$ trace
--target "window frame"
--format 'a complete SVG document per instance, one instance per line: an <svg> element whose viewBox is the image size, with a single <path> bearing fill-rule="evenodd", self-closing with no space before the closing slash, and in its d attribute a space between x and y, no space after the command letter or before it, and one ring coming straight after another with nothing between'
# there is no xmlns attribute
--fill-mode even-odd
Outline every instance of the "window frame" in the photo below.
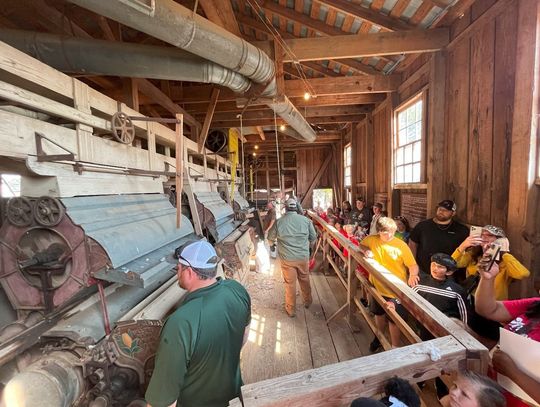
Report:
<svg viewBox="0 0 540 407"><path fill-rule="evenodd" d="M352 188L352 143L349 143L343 147L343 180L344 184L343 185L345 189L350 188ZM350 183L348 185L346 182L347 177L346 176L346 168L349 168L349 179ZM347 152L348 148L350 151L350 161L348 166L347 164Z"/></svg>
<svg viewBox="0 0 540 407"><path fill-rule="evenodd" d="M398 189L423 188L426 184L426 168L427 134L428 100L427 89L423 89L397 106L393 112L393 129L391 155L392 155L392 166L391 170L392 182L392 187ZM411 106L417 103L418 101L422 101L422 108L421 131L420 141L421 145L420 152L420 180L416 182L407 181L398 183L396 182L397 170L397 162L396 153L398 148L404 148L398 146L399 120L398 118L399 114Z"/></svg>

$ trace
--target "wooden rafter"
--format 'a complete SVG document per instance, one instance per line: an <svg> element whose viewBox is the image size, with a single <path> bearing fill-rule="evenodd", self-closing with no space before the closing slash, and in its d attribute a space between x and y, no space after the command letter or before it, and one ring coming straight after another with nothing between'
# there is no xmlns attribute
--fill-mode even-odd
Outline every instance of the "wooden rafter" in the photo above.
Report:
<svg viewBox="0 0 540 407"><path fill-rule="evenodd" d="M230 0L198 0L208 20L226 29L237 36L242 37Z"/></svg>
<svg viewBox="0 0 540 407"><path fill-rule="evenodd" d="M214 115L214 111L216 106L220 91L218 88L213 88L211 97L204 120L203 126L201 132L198 137L198 146L199 152L202 152L204 146L206 141L212 120Z"/></svg>
<svg viewBox="0 0 540 407"><path fill-rule="evenodd" d="M264 141L266 140L266 138L263 130L261 126L256 126L256 129L261 140Z"/></svg>
<svg viewBox="0 0 540 407"><path fill-rule="evenodd" d="M341 12L363 20L390 31L400 31L413 29L414 27L402 21L385 15L377 11L364 7L359 4L356 4L346 0L319 0L319 2L335 9Z"/></svg>

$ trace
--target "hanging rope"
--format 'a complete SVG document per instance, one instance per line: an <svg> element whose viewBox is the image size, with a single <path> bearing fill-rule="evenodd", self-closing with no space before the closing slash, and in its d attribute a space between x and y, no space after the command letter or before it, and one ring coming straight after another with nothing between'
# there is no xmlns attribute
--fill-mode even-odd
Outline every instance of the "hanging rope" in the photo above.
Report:
<svg viewBox="0 0 540 407"><path fill-rule="evenodd" d="M280 192L283 192L283 188L281 176L280 156L279 151L278 131L277 130L277 118L275 110L274 113L274 126L275 130L276 148L277 159L278 169L278 180Z"/></svg>
<svg viewBox="0 0 540 407"><path fill-rule="evenodd" d="M244 199L246 199L246 192L245 188L246 182L246 174L244 164L244 147L243 126L243 119L242 114L239 114L240 122L240 135L241 143L242 163L242 190Z"/></svg>

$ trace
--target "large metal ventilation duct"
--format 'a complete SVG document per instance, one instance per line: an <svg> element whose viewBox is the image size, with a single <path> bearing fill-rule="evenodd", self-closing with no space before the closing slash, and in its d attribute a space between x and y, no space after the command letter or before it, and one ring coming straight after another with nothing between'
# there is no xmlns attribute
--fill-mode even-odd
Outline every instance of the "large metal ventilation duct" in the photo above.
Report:
<svg viewBox="0 0 540 407"><path fill-rule="evenodd" d="M86 74L119 76L210 83L227 87L238 93L243 93L249 89L251 82L245 77L229 69L177 48L154 46L89 39L84 39L16 30L0 29L0 40L63 72Z"/></svg>
<svg viewBox="0 0 540 407"><path fill-rule="evenodd" d="M109 18L185 50L237 72L258 83L267 83L274 77L274 62L260 49L197 14L172 0L153 0L153 12L145 13L135 7L139 2L135 1L101 0L68 0L69 2Z"/></svg>
<svg viewBox="0 0 540 407"><path fill-rule="evenodd" d="M245 76L258 83L268 83L273 79L275 74L274 63L263 51L249 43L172 0L154 0L151 7L143 7L139 1L133 0L67 0L72 3L116 21L228 68ZM268 105L293 128L297 131L301 138L308 141L313 141L317 138L315 132L293 105L287 99L283 102ZM267 96L275 96L275 92ZM273 83L269 86L274 88Z"/></svg>

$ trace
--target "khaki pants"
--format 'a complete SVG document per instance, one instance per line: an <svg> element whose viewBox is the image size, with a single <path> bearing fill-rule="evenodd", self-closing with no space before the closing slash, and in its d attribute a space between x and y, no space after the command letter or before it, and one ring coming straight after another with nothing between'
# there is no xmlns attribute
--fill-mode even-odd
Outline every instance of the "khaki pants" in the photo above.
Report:
<svg viewBox="0 0 540 407"><path fill-rule="evenodd" d="M311 304L312 300L309 276L309 259L290 261L280 259L280 264L285 286L285 308L288 313L294 313L296 305L296 280L298 280L304 304Z"/></svg>

